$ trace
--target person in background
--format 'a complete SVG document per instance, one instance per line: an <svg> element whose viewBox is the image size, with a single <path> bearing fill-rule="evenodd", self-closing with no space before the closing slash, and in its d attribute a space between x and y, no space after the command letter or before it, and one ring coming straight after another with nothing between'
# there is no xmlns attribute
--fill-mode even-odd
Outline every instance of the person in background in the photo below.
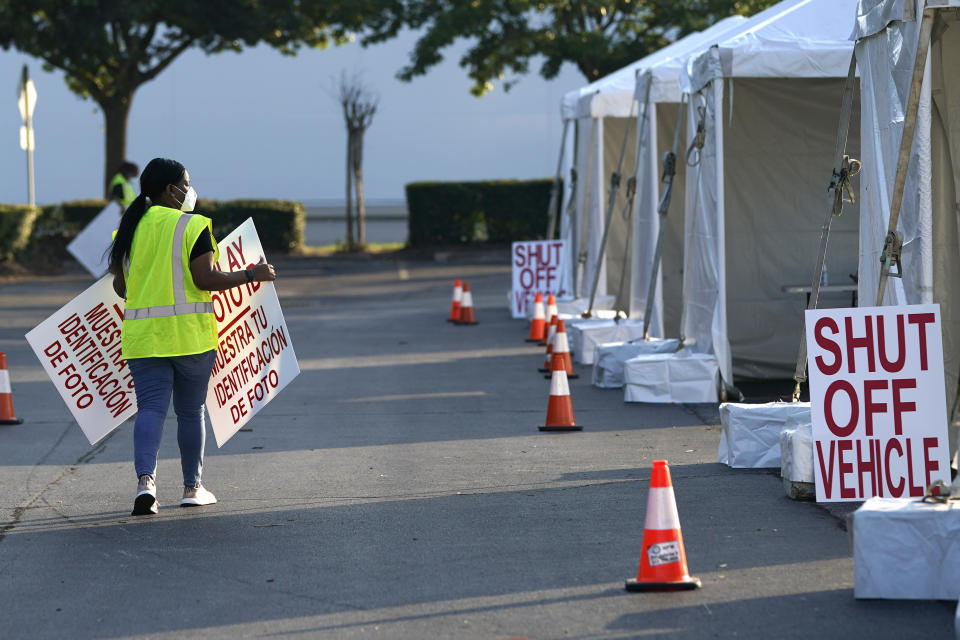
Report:
<svg viewBox="0 0 960 640"><path fill-rule="evenodd" d="M135 199L136 195L130 181L136 178L139 172L139 168L135 163L124 161L120 166L117 172L111 179L109 187L109 198L119 203L125 211Z"/></svg>
<svg viewBox="0 0 960 640"><path fill-rule="evenodd" d="M124 212L110 252L109 264L115 290L126 302L121 332L122 354L132 374L138 408L134 429L134 460L138 481L132 515L157 514L156 467L164 420L172 396L178 424L178 437L184 486L181 507L215 504L216 497L200 484L205 441L204 403L218 345L218 334L210 291L226 290L256 281L275 281L275 269L262 258L259 263L241 271L223 272L214 267L220 253L213 237L210 218L191 213L196 201L196 192L190 184L190 175L179 162L157 157L146 166L140 178L141 192Z"/></svg>

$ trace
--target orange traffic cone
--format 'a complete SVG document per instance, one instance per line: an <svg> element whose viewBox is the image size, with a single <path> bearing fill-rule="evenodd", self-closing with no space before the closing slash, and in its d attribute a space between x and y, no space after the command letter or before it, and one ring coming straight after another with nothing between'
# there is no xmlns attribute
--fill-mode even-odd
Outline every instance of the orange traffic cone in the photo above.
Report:
<svg viewBox="0 0 960 640"><path fill-rule="evenodd" d="M569 349L567 337L565 329L565 324L563 320L558 320L555 335L553 341L553 351L552 356L553 360L561 359L567 378L574 379L580 377L575 372L572 365L572 361ZM551 365L551 369L556 368ZM545 378L550 378L548 374Z"/></svg>
<svg viewBox="0 0 960 640"><path fill-rule="evenodd" d="M533 317L531 321L529 337L525 340L528 342L540 342L544 332L545 318L542 294L539 291L535 296Z"/></svg>
<svg viewBox="0 0 960 640"><path fill-rule="evenodd" d="M557 306L554 295L548 295L547 306L545 313L545 318L549 319L558 314ZM545 344L548 338L548 330L545 324L543 334L540 343Z"/></svg>
<svg viewBox="0 0 960 640"><path fill-rule="evenodd" d="M460 307L460 312L458 324L465 325L470 325L477 324L472 301L472 296L468 282L464 281L462 288L462 299Z"/></svg>
<svg viewBox="0 0 960 640"><path fill-rule="evenodd" d="M15 417L11 388L5 353L0 352L0 425L11 425L20 424L24 421Z"/></svg>
<svg viewBox="0 0 960 640"><path fill-rule="evenodd" d="M455 279L450 314L447 321L456 323L459 322L462 297L462 288L460 279Z"/></svg>
<svg viewBox="0 0 960 640"><path fill-rule="evenodd" d="M555 314L551 319L547 326L548 336L546 343L546 353L544 365L537 370L544 373L552 371L552 357L557 324L558 320Z"/></svg>
<svg viewBox="0 0 960 640"><path fill-rule="evenodd" d="M574 417L566 372L563 367L562 360L554 358L547 412L546 425L538 427L540 431L581 431L583 426L576 426Z"/></svg>
<svg viewBox="0 0 960 640"><path fill-rule="evenodd" d="M646 516L638 578L626 580L625 587L627 591L668 591L691 590L701 587L701 581L697 578L689 576L681 530L670 473L666 460L654 460L646 510Z"/></svg>

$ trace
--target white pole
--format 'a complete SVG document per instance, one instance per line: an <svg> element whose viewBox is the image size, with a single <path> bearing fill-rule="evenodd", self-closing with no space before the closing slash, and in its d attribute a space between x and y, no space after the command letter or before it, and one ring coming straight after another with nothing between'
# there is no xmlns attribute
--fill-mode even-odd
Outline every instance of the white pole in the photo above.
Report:
<svg viewBox="0 0 960 640"><path fill-rule="evenodd" d="M34 153L32 121L32 107L28 90L29 84L29 78L28 69L25 64L22 71L21 90L19 98L23 101L23 108L22 115L24 116L25 130L25 143L27 159L28 203L32 208L36 204L35 193L34 166Z"/></svg>

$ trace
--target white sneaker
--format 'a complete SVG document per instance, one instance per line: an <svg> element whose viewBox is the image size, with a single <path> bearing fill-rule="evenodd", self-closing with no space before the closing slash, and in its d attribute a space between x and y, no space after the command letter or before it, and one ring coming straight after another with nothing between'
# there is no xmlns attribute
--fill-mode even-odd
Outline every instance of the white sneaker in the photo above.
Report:
<svg viewBox="0 0 960 640"><path fill-rule="evenodd" d="M217 498L200 484L195 487L191 487L185 486L183 496L180 505L182 507L188 507L209 505L217 502Z"/></svg>
<svg viewBox="0 0 960 640"><path fill-rule="evenodd" d="M158 502L156 498L156 490L155 481L152 475L145 474L139 477L137 490L134 507L131 515L146 515L158 513Z"/></svg>

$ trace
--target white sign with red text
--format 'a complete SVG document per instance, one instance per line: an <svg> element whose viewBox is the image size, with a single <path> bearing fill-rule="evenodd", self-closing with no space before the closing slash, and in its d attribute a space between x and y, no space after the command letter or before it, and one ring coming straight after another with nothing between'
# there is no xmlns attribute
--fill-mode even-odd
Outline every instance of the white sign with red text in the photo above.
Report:
<svg viewBox="0 0 960 640"><path fill-rule="evenodd" d="M136 413L136 401L132 377L121 355L121 331L124 302L112 289L112 276L106 276L98 281L27 334L26 339L90 443L94 444Z"/></svg>
<svg viewBox="0 0 960 640"><path fill-rule="evenodd" d="M512 243L512 274L511 313L513 318L524 318L528 316L527 309L538 292L544 295L553 294L559 296L565 293L560 288L565 243L562 239L550 241L524 241Z"/></svg>
<svg viewBox="0 0 960 640"><path fill-rule="evenodd" d="M817 502L862 501L872 497L920 497L934 480L950 481L942 338L939 305L914 305L910 306L813 310L805 311Z"/></svg>
<svg viewBox="0 0 960 640"><path fill-rule="evenodd" d="M121 332L124 302L112 289L112 275L101 279L27 334L27 340L90 443L94 444L136 413L136 402L132 377L121 355ZM206 405L218 446L222 446L300 372L273 283L254 282L222 292L213 293L213 304L218 326L218 353L209 384ZM258 262L263 253L253 222L248 219L219 244L221 254L218 268L227 271L241 270Z"/></svg>
<svg viewBox="0 0 960 640"><path fill-rule="evenodd" d="M75 237L66 247L69 253L89 272L95 277L99 278L108 272L109 261L109 251L112 245L113 232L118 229L123 213L122 207L117 202L111 202L81 231Z"/></svg>
<svg viewBox="0 0 960 640"><path fill-rule="evenodd" d="M300 371L273 282L254 282L213 294L214 313L218 324L218 351L208 390L206 404L217 444L221 446L282 390ZM223 271L236 271L251 267L258 262L264 254L252 219L248 219L219 243L220 255L217 268Z"/></svg>

